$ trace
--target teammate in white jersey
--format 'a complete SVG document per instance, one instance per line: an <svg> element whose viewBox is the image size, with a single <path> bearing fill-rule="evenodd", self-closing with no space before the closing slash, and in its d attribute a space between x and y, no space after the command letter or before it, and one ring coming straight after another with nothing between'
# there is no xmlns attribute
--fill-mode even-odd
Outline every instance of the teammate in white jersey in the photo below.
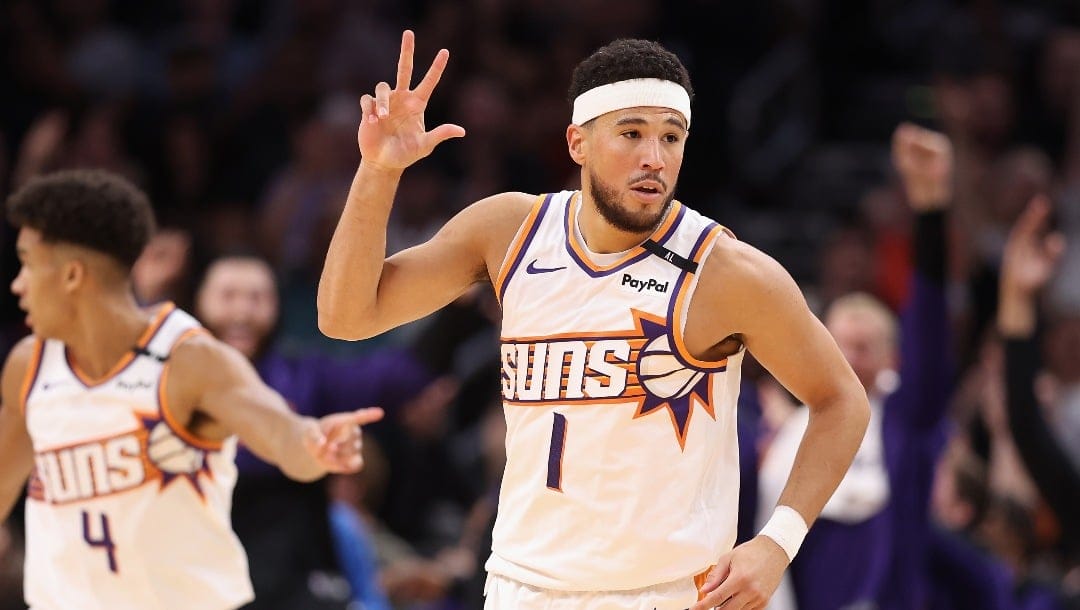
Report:
<svg viewBox="0 0 1080 610"><path fill-rule="evenodd" d="M138 308L131 289L130 270L154 228L153 212L145 196L126 180L100 171L65 171L33 180L8 200L8 217L19 229L16 246L21 268L12 285L33 334L14 347L3 369L0 425L0 521L6 518L27 480L25 598L33 610L235 608L252 599L246 559L230 525L229 510L236 471L233 462L238 437L260 457L279 466L290 477L309 481L329 472L352 472L361 468L359 425L380 419L380 409L363 409L317 420L293 415L281 397L263 384L243 354L209 336L192 317L166 303L149 312Z"/></svg>
<svg viewBox="0 0 1080 610"><path fill-rule="evenodd" d="M329 336L350 339L369 337L439 309L477 282L491 281L503 307L502 360L508 455L488 569L487 608L568 608L763 608L806 532L846 471L865 431L869 411L865 393L829 335L807 307L794 281L776 262L673 199L691 119L689 75L676 57L658 44L637 40L619 40L595 52L575 68L570 91L573 118L565 133L570 157L581 166L582 191L538 196L505 192L476 202L459 213L427 243L385 258L386 226L401 173L446 139L465 136L464 128L446 123L426 131L423 113L449 58L441 49L424 78L412 89L414 36L404 32L395 86L383 82L361 100L363 115L358 134L361 162L328 252L318 294L319 326ZM739 365L744 347L810 408L811 418L779 507L760 535L733 550L738 490L738 460L734 422Z"/></svg>

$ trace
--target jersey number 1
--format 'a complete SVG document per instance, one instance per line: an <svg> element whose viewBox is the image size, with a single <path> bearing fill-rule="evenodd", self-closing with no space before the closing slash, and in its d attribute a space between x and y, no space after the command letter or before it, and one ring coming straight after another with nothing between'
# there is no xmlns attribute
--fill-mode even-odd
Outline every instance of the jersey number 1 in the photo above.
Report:
<svg viewBox="0 0 1080 610"><path fill-rule="evenodd" d="M561 481L562 477L562 461L565 448L567 421L565 416L556 412L553 419L553 425L548 459L547 482L547 488L557 491L562 491Z"/></svg>
<svg viewBox="0 0 1080 610"><path fill-rule="evenodd" d="M96 537L92 536L90 529L90 517L88 511L82 511L82 527L84 540L92 547L102 547L106 552L110 572L118 573L118 567L115 554L115 545L112 539L107 515L103 513L100 514L100 536Z"/></svg>

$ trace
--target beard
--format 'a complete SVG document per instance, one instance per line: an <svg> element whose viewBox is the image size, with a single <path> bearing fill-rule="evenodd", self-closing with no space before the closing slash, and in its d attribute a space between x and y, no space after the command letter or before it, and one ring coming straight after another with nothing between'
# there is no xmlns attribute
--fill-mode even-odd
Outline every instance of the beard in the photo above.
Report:
<svg viewBox="0 0 1080 610"><path fill-rule="evenodd" d="M661 224L672 204L674 195L674 189L669 189L668 194L660 208L654 213L644 210L637 212L633 212L621 205L615 188L604 182L589 170L587 187L599 213L606 222L616 229L630 233L638 234L651 233Z"/></svg>

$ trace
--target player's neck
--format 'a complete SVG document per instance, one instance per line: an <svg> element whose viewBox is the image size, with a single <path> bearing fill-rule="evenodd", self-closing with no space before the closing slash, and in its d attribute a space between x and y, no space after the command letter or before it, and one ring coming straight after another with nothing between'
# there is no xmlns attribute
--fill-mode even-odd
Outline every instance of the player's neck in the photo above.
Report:
<svg viewBox="0 0 1080 610"><path fill-rule="evenodd" d="M623 252L641 244L652 234L652 230L639 233L634 233L621 230L607 222L596 209L595 204L590 200L584 199L585 193L577 214L577 226L586 245L590 251L599 254L607 254Z"/></svg>
<svg viewBox="0 0 1080 610"><path fill-rule="evenodd" d="M76 309L72 334L64 340L69 354L79 369L94 379L104 376L129 352L133 349L150 322L151 315L139 308L130 291L98 295L84 300L85 304Z"/></svg>

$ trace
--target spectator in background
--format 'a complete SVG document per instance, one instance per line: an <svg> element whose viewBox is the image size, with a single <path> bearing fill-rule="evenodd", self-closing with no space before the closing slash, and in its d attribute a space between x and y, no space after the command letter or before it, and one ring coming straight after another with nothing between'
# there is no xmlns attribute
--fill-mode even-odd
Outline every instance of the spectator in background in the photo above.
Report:
<svg viewBox="0 0 1080 610"><path fill-rule="evenodd" d="M1069 311L1065 310L1047 320L1043 346L1046 364L1045 375L1041 377L1043 390L1040 400L1048 410L1048 418L1059 444L1067 453L1074 468L1080 470L1080 310Z"/></svg>
<svg viewBox="0 0 1080 610"><path fill-rule="evenodd" d="M1026 513L1035 513L1040 499L1036 487L1030 478L1016 447L1007 417L1005 399L1005 376L1002 344L997 333L987 332L976 359L959 380L952 407L953 418L965 436L965 445L982 464L987 496L985 507L1009 505L1022 508ZM968 530L974 539L982 539L981 525L989 510L984 510Z"/></svg>
<svg viewBox="0 0 1080 610"><path fill-rule="evenodd" d="M850 470L826 506L790 567L791 597L775 599L773 608L792 607L808 610L863 606L902 610L920 607L929 597L925 571L928 501L934 467L942 447L941 427L947 408L951 382L950 361L941 341L949 335L945 296L945 211L952 199L953 156L951 145L946 136L911 125L900 125L893 135L893 160L905 186L908 202L916 213L913 244L914 268L910 298L899 329L889 309L866 294L850 294L832 302L824 321L871 398L871 422ZM761 465L759 515L763 521L783 487L808 418L804 409L784 421ZM895 371L899 351L899 382Z"/></svg>
<svg viewBox="0 0 1080 610"><path fill-rule="evenodd" d="M247 553L256 598L249 609L345 609L350 597L349 587L341 580L330 527L326 486L325 482L301 483L284 478L242 446L236 455L239 472L232 512L234 527ZM322 358L288 358L273 348L274 331L279 317L277 285L270 267L263 260L251 257L228 257L215 260L208 268L197 292L196 315L216 337L248 356L265 382L284 396L293 410L304 415L324 414L358 404L372 404L379 400L380 383L408 382L399 371L394 378L387 378L390 371L354 365L346 369ZM381 599L377 584L368 578L355 596L362 599ZM371 541L359 537L341 542L342 547L369 545Z"/></svg>
<svg viewBox="0 0 1080 610"><path fill-rule="evenodd" d="M17 188L34 176L54 168L66 137L69 120L67 112L54 109L43 113L36 118L23 139L13 166L11 180L13 188Z"/></svg>
<svg viewBox="0 0 1080 610"><path fill-rule="evenodd" d="M1061 532L1059 549L1071 573L1066 581L1067 593L1074 603L1080 602L1080 588L1077 581L1080 574L1080 497L1080 471L1062 447L1045 410L1035 395L1035 382L1040 360L1036 336L1039 319L1038 297L1051 278L1066 245L1059 233L1049 233L1050 204L1045 197L1036 197L1017 220L1006 244L1001 279L1001 295L997 318L997 327L1005 342L1005 371L1008 418L1019 452L1040 491L1057 518Z"/></svg>
<svg viewBox="0 0 1080 610"><path fill-rule="evenodd" d="M350 172L355 160L353 127L357 110L351 106L343 111L339 101L329 100L318 112L299 121L291 131L292 159L272 179L265 191L257 214L255 229L260 249L281 279L282 341L301 350L326 349L328 342L319 341L314 312L311 308L321 256L327 246L350 183Z"/></svg>
<svg viewBox="0 0 1080 610"><path fill-rule="evenodd" d="M835 230L822 244L816 293L807 298L812 309L820 315L839 297L856 292L870 292L874 287L874 251L869 235L859 226L849 226Z"/></svg>
<svg viewBox="0 0 1080 610"><path fill-rule="evenodd" d="M334 113L315 114L295 127L292 136L293 161L276 176L265 195L259 227L263 248L276 268L287 276L310 270L324 248L329 234L325 226L332 223L348 190L350 179L348 172L354 161L355 153L350 146L352 139L352 115L343 121L336 118Z"/></svg>
<svg viewBox="0 0 1080 610"><path fill-rule="evenodd" d="M174 228L165 228L157 231L149 242L132 269L132 278L135 295L138 302L145 305L149 305L166 301L172 301L182 308L189 308L192 300L192 247L190 234L183 230Z"/></svg>

